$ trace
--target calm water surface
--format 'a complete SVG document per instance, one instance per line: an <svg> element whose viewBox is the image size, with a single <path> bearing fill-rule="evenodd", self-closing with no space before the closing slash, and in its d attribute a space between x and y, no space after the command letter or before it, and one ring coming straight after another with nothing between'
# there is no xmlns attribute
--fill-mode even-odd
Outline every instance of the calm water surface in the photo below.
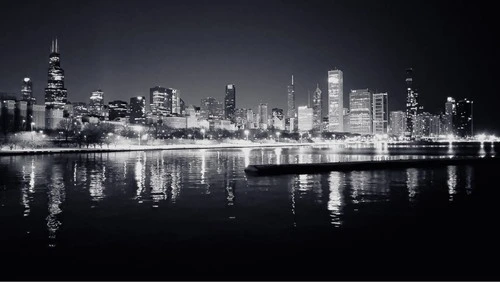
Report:
<svg viewBox="0 0 500 282"><path fill-rule="evenodd" d="M441 168L361 171L263 177L246 176L243 170L249 164L274 163L295 163L440 157L453 153L495 155L495 147L487 143L484 147L456 148L443 147L400 149L376 148L286 148L105 153L0 157L0 244L4 260L1 278L10 279L229 279L322 279L463 278L467 279L498 278L495 262L488 258L492 252L495 256L499 250L497 225L499 221L498 196L498 167L466 166L450 166Z"/></svg>

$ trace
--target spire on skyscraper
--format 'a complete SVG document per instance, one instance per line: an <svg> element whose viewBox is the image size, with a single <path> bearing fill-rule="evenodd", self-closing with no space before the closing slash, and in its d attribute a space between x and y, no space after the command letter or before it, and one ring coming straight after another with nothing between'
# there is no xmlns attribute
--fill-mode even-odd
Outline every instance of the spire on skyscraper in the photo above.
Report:
<svg viewBox="0 0 500 282"><path fill-rule="evenodd" d="M54 53L54 48L55 50L54 45L54 40L52 40L51 45L51 53Z"/></svg>
<svg viewBox="0 0 500 282"><path fill-rule="evenodd" d="M57 38L56 36L55 43L55 53L59 53L58 47L58 43Z"/></svg>
<svg viewBox="0 0 500 282"><path fill-rule="evenodd" d="M291 85L294 85L294 77L292 73L292 81Z"/></svg>

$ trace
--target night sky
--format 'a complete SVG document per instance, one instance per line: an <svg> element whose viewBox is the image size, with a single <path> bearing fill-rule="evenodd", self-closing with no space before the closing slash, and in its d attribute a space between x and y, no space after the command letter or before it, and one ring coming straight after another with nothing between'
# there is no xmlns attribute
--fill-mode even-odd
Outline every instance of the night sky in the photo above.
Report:
<svg viewBox="0 0 500 282"><path fill-rule="evenodd" d="M349 89L369 88L376 91L389 93L390 110L405 109L405 69L412 65L424 110L437 113L443 109L446 96L474 99L475 131L497 129L499 97L496 85L497 49L496 9L485 1L342 1L217 1L161 0L123 1L20 1L2 0L0 5L0 92L19 92L23 76L28 75L33 79L35 96L42 103L47 77L48 57L52 38L59 37L62 64L65 74L69 101L87 101L91 91L100 88L105 92L105 102L120 99L128 101L131 96L142 95L149 96L149 88L158 85L180 89L185 103L199 105L202 97L213 96L222 101L226 84L235 83L237 88L237 107L255 107L261 102L286 110L286 87L294 73L298 106L307 104L307 90L313 91L318 82L327 100L327 70L338 68L344 72L344 100L348 101Z"/></svg>

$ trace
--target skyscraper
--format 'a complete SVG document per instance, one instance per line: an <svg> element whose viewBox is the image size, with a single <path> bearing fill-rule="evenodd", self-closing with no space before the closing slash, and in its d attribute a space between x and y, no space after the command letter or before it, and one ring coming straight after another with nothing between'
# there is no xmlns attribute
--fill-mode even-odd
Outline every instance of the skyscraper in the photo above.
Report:
<svg viewBox="0 0 500 282"><path fill-rule="evenodd" d="M350 120L349 124L351 133L366 134L372 134L372 92L368 89L359 89L357 90L351 90L349 97L350 105L350 112L349 116Z"/></svg>
<svg viewBox="0 0 500 282"><path fill-rule="evenodd" d="M314 123L314 109L307 106L301 106L299 107L298 108L298 128L299 132L307 132L313 129Z"/></svg>
<svg viewBox="0 0 500 282"><path fill-rule="evenodd" d="M146 122L146 98L143 96L136 96L138 97L134 97L130 98L130 123L133 124L145 124Z"/></svg>
<svg viewBox="0 0 500 282"><path fill-rule="evenodd" d="M127 102L119 100L117 100L109 102L109 120L112 121L116 120L118 118L126 118L128 115L128 106Z"/></svg>
<svg viewBox="0 0 500 282"><path fill-rule="evenodd" d="M200 117L207 120L219 120L223 118L223 107L222 103L216 100L215 98L211 97L206 97L208 98L201 99L200 112Z"/></svg>
<svg viewBox="0 0 500 282"><path fill-rule="evenodd" d="M180 90L171 88L168 88L167 91L167 97L171 97L171 114L174 114L179 115L182 113L181 104L180 94L181 94Z"/></svg>
<svg viewBox="0 0 500 282"><path fill-rule="evenodd" d="M388 93L374 93L373 96L373 134L387 134L388 128Z"/></svg>
<svg viewBox="0 0 500 282"><path fill-rule="evenodd" d="M463 138L472 137L473 135L473 101L469 100L466 98L461 100L456 103L456 116L455 120L456 128L456 135Z"/></svg>
<svg viewBox="0 0 500 282"><path fill-rule="evenodd" d="M287 112L287 118L296 118L297 116L295 102L295 93L294 78L292 74L292 76L291 85L288 85L287 98L287 103L288 107Z"/></svg>
<svg viewBox="0 0 500 282"><path fill-rule="evenodd" d="M322 92L319 87L319 84L317 84L317 87L314 93L313 98L313 130L316 132L321 132L322 130L322 95L321 97Z"/></svg>
<svg viewBox="0 0 500 282"><path fill-rule="evenodd" d="M409 67L406 71L406 82L407 92L406 115L406 129L405 136L409 138L413 138L415 124L416 122L416 118L420 110L418 100L418 91L414 88L413 77L413 69Z"/></svg>
<svg viewBox="0 0 500 282"><path fill-rule="evenodd" d="M48 109L58 109L63 110L64 106L67 101L67 90L64 86L64 71L61 67L60 62L60 57L58 43L57 39L52 42L51 51L49 57L48 80L47 88L45 88L45 104Z"/></svg>
<svg viewBox="0 0 500 282"><path fill-rule="evenodd" d="M267 103L260 103L258 107L258 125L260 129L262 129L266 130L268 125L268 107Z"/></svg>
<svg viewBox="0 0 500 282"><path fill-rule="evenodd" d="M405 135L406 127L406 117L405 112L401 111L391 111L390 114L390 134L395 136L398 137L402 137Z"/></svg>
<svg viewBox="0 0 500 282"><path fill-rule="evenodd" d="M343 124L344 126L343 117L343 72L340 70L329 70L328 73L328 107L329 129L330 132L340 132L344 131Z"/></svg>
<svg viewBox="0 0 500 282"><path fill-rule="evenodd" d="M32 86L33 88L32 81L29 77L25 77L23 80L23 82L21 90L21 100L24 101L28 102L28 104L36 104L36 99L33 97Z"/></svg>
<svg viewBox="0 0 500 282"><path fill-rule="evenodd" d="M234 123L235 121L235 107L236 103L235 100L236 92L235 85L233 84L228 84L225 89L224 110L224 114L226 119L229 120Z"/></svg>
<svg viewBox="0 0 500 282"><path fill-rule="evenodd" d="M159 86L154 86L156 87L150 88L150 105L151 113L156 120L171 113L171 93L170 96L167 92L167 88Z"/></svg>
<svg viewBox="0 0 500 282"><path fill-rule="evenodd" d="M104 115L103 114L104 104L104 95L103 91L99 89L92 92L90 97L89 106L89 111L91 115L100 116Z"/></svg>
<svg viewBox="0 0 500 282"><path fill-rule="evenodd" d="M441 120L442 134L447 134L445 135L454 134L455 132L454 120L456 117L456 103L454 98L452 97L447 97L447 101L445 103L445 113L441 116Z"/></svg>
<svg viewBox="0 0 500 282"><path fill-rule="evenodd" d="M283 109L279 108L273 108L272 111L272 125L274 129L280 130L284 130L285 128L285 120L284 113Z"/></svg>

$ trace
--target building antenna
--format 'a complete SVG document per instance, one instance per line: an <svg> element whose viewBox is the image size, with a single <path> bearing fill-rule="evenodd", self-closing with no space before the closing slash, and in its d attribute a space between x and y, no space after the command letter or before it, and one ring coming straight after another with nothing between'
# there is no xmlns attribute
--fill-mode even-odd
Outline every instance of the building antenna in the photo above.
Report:
<svg viewBox="0 0 500 282"><path fill-rule="evenodd" d="M58 43L57 38L56 36L55 43L55 52L58 53L59 52L58 47Z"/></svg>

